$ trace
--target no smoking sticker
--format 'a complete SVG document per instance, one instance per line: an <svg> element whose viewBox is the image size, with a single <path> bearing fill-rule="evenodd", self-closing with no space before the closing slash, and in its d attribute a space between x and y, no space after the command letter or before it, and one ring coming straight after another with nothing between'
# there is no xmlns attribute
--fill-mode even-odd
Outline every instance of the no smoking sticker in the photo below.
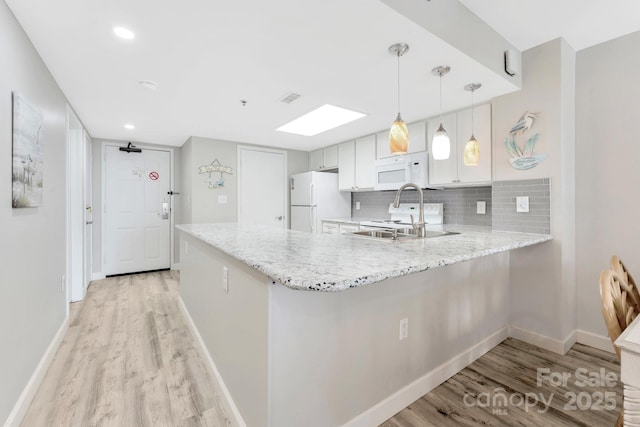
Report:
<svg viewBox="0 0 640 427"><path fill-rule="evenodd" d="M157 171L154 171L150 172L148 176L149 176L150 180L152 180L154 181L159 179L159 173Z"/></svg>

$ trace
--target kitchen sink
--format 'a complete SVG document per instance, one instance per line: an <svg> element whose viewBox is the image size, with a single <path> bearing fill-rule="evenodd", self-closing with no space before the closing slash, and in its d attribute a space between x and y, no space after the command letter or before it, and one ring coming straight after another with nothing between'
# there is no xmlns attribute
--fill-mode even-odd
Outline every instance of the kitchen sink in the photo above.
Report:
<svg viewBox="0 0 640 427"><path fill-rule="evenodd" d="M355 235L392 241L393 240L399 241L420 239L416 234L416 230L409 228L404 229L394 229L366 230L351 233ZM435 231L427 230L425 238L431 238L450 235L460 234L459 232L443 231Z"/></svg>

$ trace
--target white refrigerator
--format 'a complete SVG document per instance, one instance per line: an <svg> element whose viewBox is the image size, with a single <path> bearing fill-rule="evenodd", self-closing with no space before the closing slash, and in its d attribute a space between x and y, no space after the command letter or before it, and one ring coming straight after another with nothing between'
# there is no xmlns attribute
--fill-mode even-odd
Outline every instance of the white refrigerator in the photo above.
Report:
<svg viewBox="0 0 640 427"><path fill-rule="evenodd" d="M338 173L318 172L313 171L290 176L291 229L322 234L322 219L345 218L351 217L351 193L338 191Z"/></svg>

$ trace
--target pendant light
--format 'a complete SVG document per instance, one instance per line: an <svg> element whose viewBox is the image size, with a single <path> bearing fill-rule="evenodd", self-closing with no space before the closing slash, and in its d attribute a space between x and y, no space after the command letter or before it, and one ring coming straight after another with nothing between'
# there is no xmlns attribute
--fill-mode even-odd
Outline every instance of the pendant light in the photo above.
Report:
<svg viewBox="0 0 640 427"><path fill-rule="evenodd" d="M450 140L442 124L442 76L447 74L450 70L450 66L439 66L433 69L432 73L440 77L440 124L433 138L432 145L432 155L435 160L445 160L449 158L450 154Z"/></svg>
<svg viewBox="0 0 640 427"><path fill-rule="evenodd" d="M402 43L397 43L389 47L389 53L397 57L397 66L398 70L397 77L398 105L398 113L396 118L391 127L389 134L389 142L390 152L393 154L403 154L407 153L409 140L409 135L407 127L400 114L400 57L410 50L408 44Z"/></svg>
<svg viewBox="0 0 640 427"><path fill-rule="evenodd" d="M481 83L472 83L465 86L464 89L471 92L471 121L472 133L470 138L465 145L463 154L464 164L468 166L475 166L479 164L480 158L480 149L479 144L474 135L474 100L473 95L475 91L481 87Z"/></svg>

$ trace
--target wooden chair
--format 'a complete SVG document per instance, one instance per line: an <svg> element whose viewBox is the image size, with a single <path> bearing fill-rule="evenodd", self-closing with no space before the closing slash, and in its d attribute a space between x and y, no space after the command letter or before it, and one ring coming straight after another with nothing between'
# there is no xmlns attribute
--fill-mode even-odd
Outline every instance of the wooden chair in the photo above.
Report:
<svg viewBox="0 0 640 427"><path fill-rule="evenodd" d="M613 344L619 360L620 360L620 349L615 345L615 341L620 335L631 323L640 312L637 307L634 298L638 291L634 284L632 285L626 277L613 270L606 270L601 272L600 277L600 292L602 304L602 313L609 336ZM623 409L621 412L614 427L623 427Z"/></svg>
<svg viewBox="0 0 640 427"><path fill-rule="evenodd" d="M611 259L610 262L611 269L627 281L631 289L630 295L635 308L636 313L640 313L640 293L636 284L633 278L620 258L614 255Z"/></svg>

